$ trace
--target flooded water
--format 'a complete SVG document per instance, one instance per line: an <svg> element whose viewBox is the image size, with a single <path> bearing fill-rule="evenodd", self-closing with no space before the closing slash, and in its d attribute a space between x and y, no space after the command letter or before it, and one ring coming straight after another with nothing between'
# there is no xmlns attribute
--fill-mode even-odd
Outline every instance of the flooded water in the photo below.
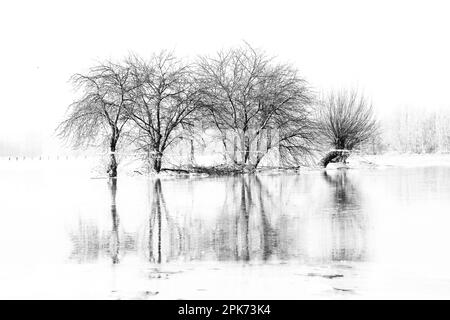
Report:
<svg viewBox="0 0 450 320"><path fill-rule="evenodd" d="M0 248L0 298L212 299L216 298L251 299L357 298L450 298L450 167L367 169L313 171L297 174L265 174L209 178L167 178L121 177L116 180L94 179L81 168L77 174L69 173L74 163L60 161L50 166L2 161L2 178L0 182L1 203Z"/></svg>

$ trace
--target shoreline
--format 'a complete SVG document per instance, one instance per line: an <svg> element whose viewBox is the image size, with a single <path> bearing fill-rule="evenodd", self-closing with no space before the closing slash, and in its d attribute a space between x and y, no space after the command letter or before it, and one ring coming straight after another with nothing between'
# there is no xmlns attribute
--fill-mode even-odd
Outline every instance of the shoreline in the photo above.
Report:
<svg viewBox="0 0 450 320"><path fill-rule="evenodd" d="M337 163L331 163L325 168L315 165L295 167L260 167L255 169L250 167L236 167L228 165L205 166L166 168L158 174L146 172L141 163L134 161L123 161L119 166L119 177L128 177L175 178L190 178L219 177L252 174L293 174L345 168L350 169L375 169L398 168L413 168L439 166L450 167L450 153L414 154L390 153L376 155L352 154L347 160L347 164ZM77 157L48 157L20 160L8 160L8 157L0 157L0 170L12 174L22 167L32 171L38 170L50 174L54 172L59 174L65 172L82 175L89 174L91 179L109 179L103 171L101 162L98 158L92 157L81 158Z"/></svg>
<svg viewBox="0 0 450 320"><path fill-rule="evenodd" d="M398 168L413 168L443 166L450 166L450 154L409 154L387 153L376 155L351 155L347 160L347 164L339 163L329 163L326 168L315 165L295 167L260 167L255 169L241 168L234 168L223 165L207 167L205 166L192 168L189 172L189 168L177 169L165 169L164 172L147 174L141 173L137 175L163 178L164 177L183 177L188 178L233 176L251 174L296 174L308 172L314 172L326 170L349 169L375 169Z"/></svg>

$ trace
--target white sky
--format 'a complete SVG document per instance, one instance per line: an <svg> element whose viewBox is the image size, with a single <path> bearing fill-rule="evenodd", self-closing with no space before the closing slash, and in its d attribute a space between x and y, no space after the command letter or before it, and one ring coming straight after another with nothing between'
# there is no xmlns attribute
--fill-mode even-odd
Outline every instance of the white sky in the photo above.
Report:
<svg viewBox="0 0 450 320"><path fill-rule="evenodd" d="M0 93L0 142L19 143L38 137L46 139L52 132L74 96L68 80L72 73L81 72L99 60L107 58L119 58L131 51L144 55L165 48L174 49L180 55L193 56L204 53L211 53L223 47L239 44L243 40L297 66L317 90L352 86L361 89L369 96L380 113L385 114L398 107L411 106L450 108L450 99L447 93L450 73L450 4L446 5L445 1L272 1L156 1L42 1L3 1L0 5Z"/></svg>

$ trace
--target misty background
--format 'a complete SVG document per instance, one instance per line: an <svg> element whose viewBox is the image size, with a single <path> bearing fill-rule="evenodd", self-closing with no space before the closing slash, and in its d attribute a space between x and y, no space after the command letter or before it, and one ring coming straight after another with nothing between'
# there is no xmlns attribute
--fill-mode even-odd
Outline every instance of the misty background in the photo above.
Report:
<svg viewBox="0 0 450 320"><path fill-rule="evenodd" d="M411 149L419 144L412 134L420 135L421 140L429 139L420 123L425 117L429 123L436 123L433 130L446 131L448 120L440 114L448 114L450 104L447 93L448 79L450 72L448 33L450 22L447 18L449 12L445 1L379 1L375 2L349 1L229 1L223 2L201 1L133 1L17 1L0 4L0 31L2 44L0 54L0 90L2 98L0 102L0 156L17 155L31 156L64 152L65 148L55 135L54 130L63 117L68 106L76 97L68 79L72 74L85 71L96 62L108 59L119 59L133 52L145 57L161 49L174 50L178 55L193 58L201 54L211 54L222 48L237 45L244 40L274 56L294 64L317 92L348 87L357 88L370 98L378 117L387 128L384 133L395 138L398 145L411 144ZM408 128L398 133L399 123L409 123Z"/></svg>

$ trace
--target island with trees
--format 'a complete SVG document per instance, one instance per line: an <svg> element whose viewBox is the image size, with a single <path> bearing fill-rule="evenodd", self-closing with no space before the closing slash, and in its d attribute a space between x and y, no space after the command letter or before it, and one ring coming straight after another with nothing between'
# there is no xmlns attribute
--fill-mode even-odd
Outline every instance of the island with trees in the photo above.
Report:
<svg viewBox="0 0 450 320"><path fill-rule="evenodd" d="M71 80L77 95L57 129L57 134L75 148L95 148L110 158L104 172L110 177L117 177L121 156L134 155L141 163L148 173L173 172L226 174L230 173L253 172L262 168L280 168L297 169L301 167L327 167L328 163L338 162L345 164L349 155L375 143L379 135L379 125L368 99L356 90L349 88L317 95L318 90L312 87L294 65L281 62L261 50L245 44L219 51L214 55L199 57L190 61L178 57L172 52L162 50L146 58L132 54L118 62L106 61L90 68L87 72L73 75ZM214 161L198 161L197 155L207 149L214 154ZM182 160L173 162L174 155Z"/></svg>

